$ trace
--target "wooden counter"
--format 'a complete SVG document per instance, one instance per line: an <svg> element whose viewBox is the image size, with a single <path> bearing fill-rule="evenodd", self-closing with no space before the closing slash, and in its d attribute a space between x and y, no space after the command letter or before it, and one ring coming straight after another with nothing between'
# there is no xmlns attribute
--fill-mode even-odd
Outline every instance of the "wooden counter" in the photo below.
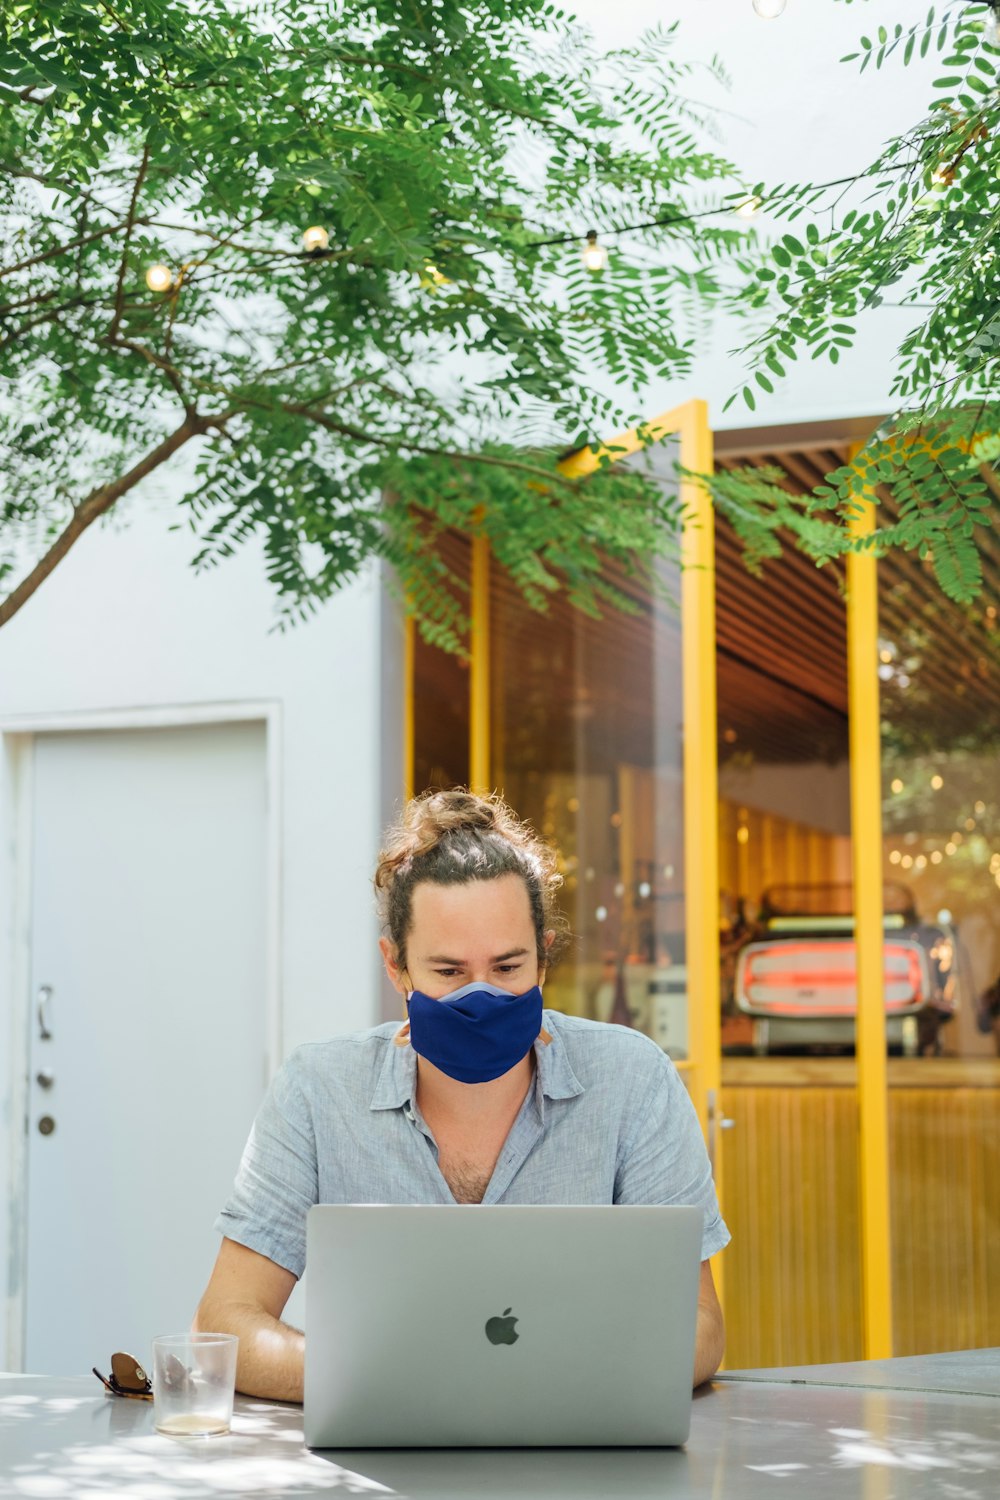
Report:
<svg viewBox="0 0 1000 1500"><path fill-rule="evenodd" d="M722 1086L746 1087L763 1085L789 1087L818 1085L836 1087L856 1087L857 1060L847 1057L722 1057ZM959 1087L1000 1088L1000 1058L913 1058L891 1057L887 1059L888 1087L950 1088Z"/></svg>
<svg viewBox="0 0 1000 1500"><path fill-rule="evenodd" d="M734 1240L726 1252L727 1367L731 1368L862 1359L858 1183L858 1122L853 1058L737 1058L722 1059L723 1109L736 1125L722 1136L725 1212ZM888 1069L895 1355L1000 1344L1000 1059L889 1058Z"/></svg>

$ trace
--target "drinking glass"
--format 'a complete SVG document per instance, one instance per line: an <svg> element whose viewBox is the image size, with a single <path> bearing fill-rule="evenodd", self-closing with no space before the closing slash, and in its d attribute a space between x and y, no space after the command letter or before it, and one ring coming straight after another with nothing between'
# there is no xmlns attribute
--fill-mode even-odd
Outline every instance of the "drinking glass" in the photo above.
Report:
<svg viewBox="0 0 1000 1500"><path fill-rule="evenodd" d="M153 1339L153 1367L154 1420L157 1431L174 1436L225 1434L230 1430L234 1398L238 1340L235 1335L205 1332L161 1336Z"/></svg>

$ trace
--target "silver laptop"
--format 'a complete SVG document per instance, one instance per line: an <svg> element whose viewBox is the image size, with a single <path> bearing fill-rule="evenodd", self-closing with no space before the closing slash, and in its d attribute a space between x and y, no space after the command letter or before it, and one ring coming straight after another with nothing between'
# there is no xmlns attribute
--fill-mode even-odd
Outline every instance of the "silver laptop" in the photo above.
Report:
<svg viewBox="0 0 1000 1500"><path fill-rule="evenodd" d="M703 1213L696 1207L401 1206L317 1205L308 1214L304 1431L308 1446L347 1448L680 1445L689 1432Z"/></svg>

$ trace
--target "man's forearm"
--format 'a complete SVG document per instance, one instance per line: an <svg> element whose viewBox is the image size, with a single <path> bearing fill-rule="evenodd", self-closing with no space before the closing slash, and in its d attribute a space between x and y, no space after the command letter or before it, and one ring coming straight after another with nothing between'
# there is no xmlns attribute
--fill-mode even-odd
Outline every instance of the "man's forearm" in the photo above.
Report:
<svg viewBox="0 0 1000 1500"><path fill-rule="evenodd" d="M299 1402L303 1401L304 1355L304 1333L252 1306L231 1303L203 1304L198 1309L194 1326L196 1330L234 1333L239 1339L236 1381L237 1390L245 1394L273 1400Z"/></svg>
<svg viewBox="0 0 1000 1500"><path fill-rule="evenodd" d="M721 1310L717 1305L711 1306L699 1301L696 1329L696 1341L693 1386L697 1387L715 1374L722 1360L725 1347L724 1325Z"/></svg>

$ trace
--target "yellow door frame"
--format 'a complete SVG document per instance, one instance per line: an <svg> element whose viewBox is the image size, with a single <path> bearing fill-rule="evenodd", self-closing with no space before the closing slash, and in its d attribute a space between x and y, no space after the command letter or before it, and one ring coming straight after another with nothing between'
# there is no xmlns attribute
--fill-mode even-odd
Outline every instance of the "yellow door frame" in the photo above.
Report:
<svg viewBox="0 0 1000 1500"><path fill-rule="evenodd" d="M717 1127L721 1079L719 990L717 728L716 724L714 515L710 493L698 480L684 477L679 483L682 518L681 559L681 611L683 680L686 937L689 994L706 998L688 1009L690 1063L683 1071L706 1135L711 1139ZM694 474L710 474L714 462L707 403L693 399L597 448L580 449L562 460L559 467L567 477L582 478L609 460L616 461L670 436L678 438L680 466ZM489 543L486 534L477 531L472 538L469 784L479 791L492 787L490 758ZM714 1153L717 1184L721 1168L719 1153Z"/></svg>
<svg viewBox="0 0 1000 1500"><path fill-rule="evenodd" d="M491 777L491 674L490 651L490 549L488 535L481 530L473 533L471 548L470 667L470 722L469 767L470 789L485 794L492 790Z"/></svg>
<svg viewBox="0 0 1000 1500"><path fill-rule="evenodd" d="M403 706L402 725L403 755L402 760L404 801L409 802L415 791L415 667L416 623L412 614L407 613L404 622L403 648L404 652L403 673Z"/></svg>

